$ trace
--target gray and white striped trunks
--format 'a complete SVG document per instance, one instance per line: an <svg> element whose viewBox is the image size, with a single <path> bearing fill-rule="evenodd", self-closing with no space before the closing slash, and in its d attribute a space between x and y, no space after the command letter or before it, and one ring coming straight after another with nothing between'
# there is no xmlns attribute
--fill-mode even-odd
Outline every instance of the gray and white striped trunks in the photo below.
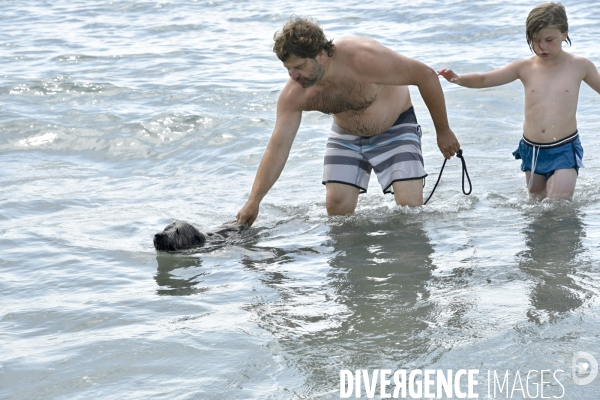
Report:
<svg viewBox="0 0 600 400"><path fill-rule="evenodd" d="M402 113L391 128L381 134L368 137L361 137L348 134L333 122L327 143L324 160L323 185L330 182L346 184L359 188L361 193L366 193L372 169L374 170L384 193L392 193L392 184L397 181L421 179L427 176L421 151L421 129L418 123L412 106Z"/></svg>

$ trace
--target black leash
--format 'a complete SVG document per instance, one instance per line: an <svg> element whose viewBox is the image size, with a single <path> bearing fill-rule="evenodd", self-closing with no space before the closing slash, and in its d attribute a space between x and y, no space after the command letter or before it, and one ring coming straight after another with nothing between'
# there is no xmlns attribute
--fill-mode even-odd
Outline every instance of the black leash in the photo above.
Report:
<svg viewBox="0 0 600 400"><path fill-rule="evenodd" d="M472 191L472 186L470 178L467 169L465 160L462 153L462 149L460 149L456 154L457 157L461 159L462 167L462 190L464 195L470 195ZM427 199L423 204L425 205L430 199L434 193L437 187L442 175L445 166L448 159L444 159L444 161L439 174L437 180L431 193ZM465 190L465 177L466 175L469 185L469 190L467 193Z"/></svg>

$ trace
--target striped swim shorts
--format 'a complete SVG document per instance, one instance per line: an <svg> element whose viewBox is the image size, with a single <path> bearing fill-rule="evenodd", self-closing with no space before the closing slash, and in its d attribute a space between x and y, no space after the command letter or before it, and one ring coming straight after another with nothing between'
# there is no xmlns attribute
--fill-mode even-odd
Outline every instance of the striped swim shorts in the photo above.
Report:
<svg viewBox="0 0 600 400"><path fill-rule="evenodd" d="M361 193L366 193L372 169L374 170L384 193L392 193L392 184L397 181L421 179L427 176L421 151L421 139L422 133L412 106L401 114L391 128L381 134L368 137L361 137L349 134L342 130L334 121L332 125L325 152L324 163L323 184L330 183L340 183L349 185L359 188Z"/></svg>

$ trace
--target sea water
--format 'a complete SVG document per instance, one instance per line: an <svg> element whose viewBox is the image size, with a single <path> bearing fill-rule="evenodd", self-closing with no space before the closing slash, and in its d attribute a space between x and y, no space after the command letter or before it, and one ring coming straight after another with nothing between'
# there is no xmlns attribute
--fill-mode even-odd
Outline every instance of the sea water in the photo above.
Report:
<svg viewBox="0 0 600 400"><path fill-rule="evenodd" d="M524 22L535 1L351 1L347 2L221 1L27 1L3 2L0 19L0 398L15 399L335 399L343 395L342 370L359 377L362 398L371 397L364 388L377 371L476 371L478 398L533 398L598 399L600 377L585 386L575 381L592 373L593 363L576 355L580 351L600 361L600 139L600 96L583 83L577 119L585 154L573 202L538 202L528 199L524 175L511 154L522 134L523 92L520 82L474 91L443 82L451 127L460 140L474 191L467 197L461 191L461 162L452 157L429 204L413 210L396 206L391 195L383 195L374 175L353 216L328 217L325 211L322 160L331 116L306 112L282 176L264 199L256 224L224 245L179 254L157 253L152 246L152 235L177 219L208 229L233 219L248 197L257 167L274 125L277 99L288 75L271 50L273 34L295 14L318 19L329 39L362 34L436 69L452 68L461 73L491 70L531 54L525 41ZM600 3L589 0L565 0L573 45L564 49L600 64L598 41ZM416 87L410 91L423 132L423 150L428 177L424 194L429 195L442 164L431 119ZM466 374L457 387L467 393ZM375 398L386 397L377 386Z"/></svg>

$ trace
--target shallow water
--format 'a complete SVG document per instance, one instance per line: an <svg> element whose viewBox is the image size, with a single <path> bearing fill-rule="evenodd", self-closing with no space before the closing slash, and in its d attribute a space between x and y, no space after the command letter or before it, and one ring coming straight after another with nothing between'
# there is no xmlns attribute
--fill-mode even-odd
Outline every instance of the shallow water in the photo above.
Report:
<svg viewBox="0 0 600 400"><path fill-rule="evenodd" d="M461 142L474 188L471 196L462 195L460 161L451 159L431 203L421 209L398 208L390 196L383 196L374 177L354 216L327 218L321 181L323 152L331 116L306 112L284 173L265 199L255 225L225 245L177 254L156 253L151 236L174 220L186 220L207 228L232 220L247 198L257 167L273 127L277 97L288 75L271 51L272 36L293 13L317 17L329 38L363 34L435 68L450 67L462 72L489 70L530 54L524 38L524 20L532 4L524 1L387 2L303 3L249 1L95 2L58 0L6 3L0 13L0 266L0 399L132 398L207 399L285 399L340 398L340 370L479 369L479 398L487 396L488 371L506 372L526 374L532 370L565 371L545 386L545 396L596 400L600 378L585 386L576 385L571 367L574 353L584 350L600 360L600 206L598 136L600 96L582 84L578 116L585 156L573 202L535 202L528 199L519 165L511 155L521 135L523 96L519 82L493 89L469 90L443 83L452 127ZM595 42L600 4L592 1L565 1L573 44L568 50L600 64L600 52ZM442 163L431 122L416 89L412 98L424 132L423 147L429 177L424 193L429 194ZM511 398L524 398L518 389Z"/></svg>

